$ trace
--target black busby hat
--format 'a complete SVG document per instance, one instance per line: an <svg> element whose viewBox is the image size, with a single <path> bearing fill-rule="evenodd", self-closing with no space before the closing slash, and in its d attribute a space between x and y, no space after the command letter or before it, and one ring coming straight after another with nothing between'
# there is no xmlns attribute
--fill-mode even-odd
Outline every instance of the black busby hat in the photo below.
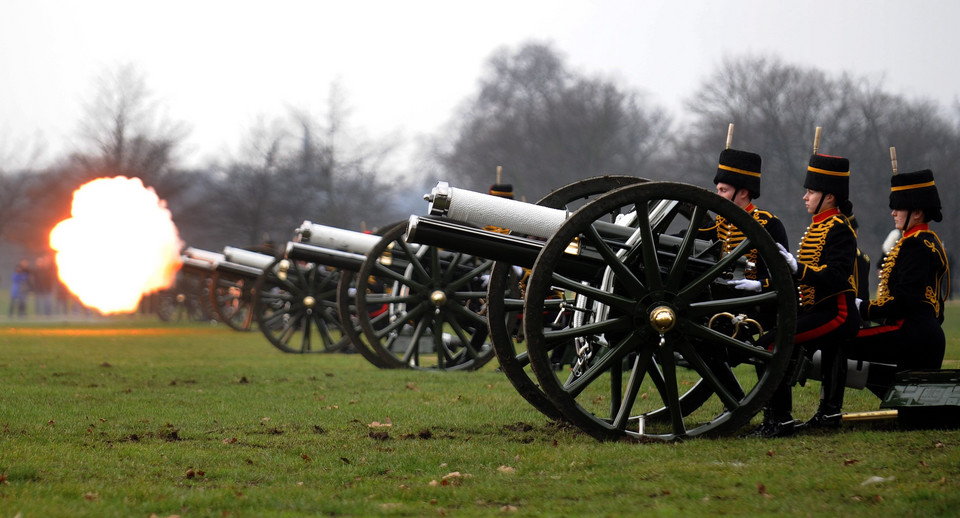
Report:
<svg viewBox="0 0 960 518"><path fill-rule="evenodd" d="M804 188L832 194L840 200L847 200L849 196L849 181L850 171L848 158L818 154L813 154L810 158L806 178L804 184Z"/></svg>
<svg viewBox="0 0 960 518"><path fill-rule="evenodd" d="M728 148L721 151L719 159L718 169L714 179L714 184L721 183L727 183L738 189L747 189L752 199L757 199L760 195L761 157L757 154Z"/></svg>
<svg viewBox="0 0 960 518"><path fill-rule="evenodd" d="M914 172L894 175L891 179L890 208L896 210L922 209L939 214L941 207L941 203L931 170L927 169ZM928 216L934 216L931 212Z"/></svg>
<svg viewBox="0 0 960 518"><path fill-rule="evenodd" d="M511 184L492 184L489 189L488 194L495 196L505 198L512 199L514 198L513 187Z"/></svg>

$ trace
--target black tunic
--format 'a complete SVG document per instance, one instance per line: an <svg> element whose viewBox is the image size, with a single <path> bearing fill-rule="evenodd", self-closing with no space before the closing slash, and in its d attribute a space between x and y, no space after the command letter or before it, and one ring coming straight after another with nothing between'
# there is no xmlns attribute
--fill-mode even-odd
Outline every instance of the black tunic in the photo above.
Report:
<svg viewBox="0 0 960 518"><path fill-rule="evenodd" d="M877 299L861 303L860 312L862 319L880 321L881 325L860 330L848 355L853 359L894 364L901 370L914 369L937 369L941 367L945 346L945 338L941 327L944 313L944 302L950 287L944 287L944 278L949 276L949 264L942 244L936 233L930 230L926 223L913 227L904 234L884 260Z"/></svg>

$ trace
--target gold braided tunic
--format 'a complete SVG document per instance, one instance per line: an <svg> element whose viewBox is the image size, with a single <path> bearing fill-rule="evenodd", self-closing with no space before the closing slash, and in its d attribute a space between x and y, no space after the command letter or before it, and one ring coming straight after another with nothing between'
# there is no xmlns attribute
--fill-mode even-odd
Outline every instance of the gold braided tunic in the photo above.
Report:
<svg viewBox="0 0 960 518"><path fill-rule="evenodd" d="M921 224L913 227L904 234L884 260L876 299L864 303L861 307L861 315L867 320L904 318L920 312L931 311L941 322L943 317L943 301L949 291L949 285L943 290L944 278L949 284L949 266L944 248L937 234L929 229L928 224Z"/></svg>
<svg viewBox="0 0 960 518"><path fill-rule="evenodd" d="M856 259L857 247L856 234L847 218L836 207L822 212L814 216L801 241L796 255L799 269L797 275L801 311L809 311L816 305L841 293L857 291L857 272Z"/></svg>
<svg viewBox="0 0 960 518"><path fill-rule="evenodd" d="M722 242L721 257L731 252L746 238L743 232L721 215L717 215L713 225L709 227L698 229L698 238ZM787 238L785 229L781 221L769 211L759 209L750 203L744 209L758 222L762 225L776 242L788 248ZM760 280L762 288L770 288L770 281L765 266L758 259L757 249L752 249L743 256L753 265L745 270L744 277L751 280Z"/></svg>

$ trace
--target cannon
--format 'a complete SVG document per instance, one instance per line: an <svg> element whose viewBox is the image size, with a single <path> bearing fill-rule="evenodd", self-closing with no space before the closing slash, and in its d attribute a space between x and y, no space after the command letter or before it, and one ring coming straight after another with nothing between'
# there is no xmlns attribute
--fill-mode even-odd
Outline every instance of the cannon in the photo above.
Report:
<svg viewBox="0 0 960 518"><path fill-rule="evenodd" d="M280 254L265 268L255 283L256 298L255 311L258 326L270 342L281 351L292 353L331 352L346 351L351 345L370 362L381 367L382 359L363 342L350 320L341 318L338 306L338 286L344 277L357 270L366 257L351 250L366 250L379 241L379 236L318 225L305 221L295 232L294 240L288 242Z"/></svg>
<svg viewBox="0 0 960 518"><path fill-rule="evenodd" d="M640 180L628 181L597 177L578 186L591 197L575 210L563 207L562 197L550 200L552 207L484 199L482 194L450 189L442 183L427 196L433 216L410 218L407 238L412 242L462 250L498 261L487 289L493 346L505 373L528 401L547 415L558 415L601 440L625 437L671 439L732 433L744 425L759 411L785 376L793 376L799 363L793 340L796 316L796 296L792 278L771 237L743 209L707 190L686 184ZM768 268L773 289L746 296L731 289L727 281L752 267L745 257L752 248ZM731 252L721 256L718 244L696 238L704 223L719 214L740 228L747 238ZM512 336L493 328L503 313L522 311L522 335L527 350L518 352ZM530 269L522 283L523 303L506 293L502 274L515 266ZM762 332L775 333L770 349L757 348L755 341ZM510 235L481 228L490 225L512 230ZM463 196L465 211L457 207L458 196Z"/></svg>
<svg viewBox="0 0 960 518"><path fill-rule="evenodd" d="M480 287L481 275L492 267L492 261L478 262L468 255L408 244L404 237L404 222L389 226L381 236L318 225L306 220L296 231L296 238L287 244L284 256L268 267L258 281L257 317L261 328L278 347L291 349L297 343L302 351L310 339L310 320L317 322L317 313L328 313L335 304L344 336L374 365L384 368L425 368L447 370L469 370L479 368L495 356L489 344L486 317L481 314L485 290Z"/></svg>
<svg viewBox="0 0 960 518"><path fill-rule="evenodd" d="M191 248L187 248L181 255L181 267L176 276L174 285L158 292L157 305L157 316L163 321L181 320L185 318L196 321L208 321L216 319L209 297L209 281L214 269L213 258L223 255Z"/></svg>
<svg viewBox="0 0 960 518"><path fill-rule="evenodd" d="M254 282L262 273L264 267L270 264L273 258L269 255L253 251L228 246L223 249L223 253L214 252L193 247L187 247L181 254L181 271L198 278L199 299L204 307L204 312L213 316L233 329L244 331L249 331L252 323L254 293L253 288Z"/></svg>

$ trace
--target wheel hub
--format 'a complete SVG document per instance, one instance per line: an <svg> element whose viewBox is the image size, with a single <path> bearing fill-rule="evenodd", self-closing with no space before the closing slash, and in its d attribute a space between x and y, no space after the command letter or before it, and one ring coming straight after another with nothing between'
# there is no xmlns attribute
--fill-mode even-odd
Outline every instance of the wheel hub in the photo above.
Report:
<svg viewBox="0 0 960 518"><path fill-rule="evenodd" d="M430 300L434 305L435 307L439 307L443 305L447 302L447 297L445 293L441 290L434 290L430 295Z"/></svg>
<svg viewBox="0 0 960 518"><path fill-rule="evenodd" d="M663 334L671 330L676 325L676 315L672 309L666 306L658 306L651 311L649 318L651 326L659 333Z"/></svg>
<svg viewBox="0 0 960 518"><path fill-rule="evenodd" d="M305 307L312 308L316 303L316 301L314 297L310 296L307 296L303 298L303 303Z"/></svg>

